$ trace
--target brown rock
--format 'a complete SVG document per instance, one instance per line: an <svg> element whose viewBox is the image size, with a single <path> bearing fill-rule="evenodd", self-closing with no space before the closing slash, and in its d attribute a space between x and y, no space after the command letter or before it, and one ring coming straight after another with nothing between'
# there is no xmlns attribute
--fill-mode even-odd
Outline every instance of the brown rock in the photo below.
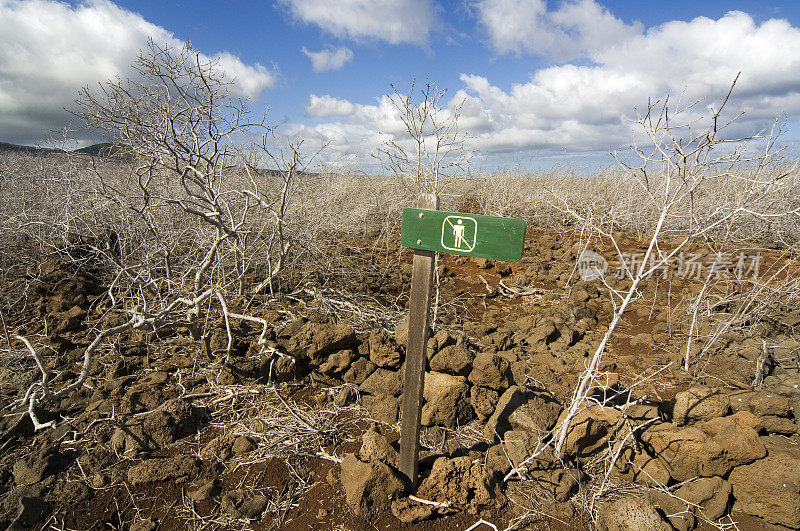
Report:
<svg viewBox="0 0 800 531"><path fill-rule="evenodd" d="M519 431L511 430L504 433L504 441L503 448L505 451L505 458L513 467L517 467L529 457L530 457L537 448L539 440L526 431Z"/></svg>
<svg viewBox="0 0 800 531"><path fill-rule="evenodd" d="M359 394L357 389L351 386L345 385L340 388L335 397L333 403L338 407L346 407L357 402Z"/></svg>
<svg viewBox="0 0 800 531"><path fill-rule="evenodd" d="M42 522L51 510L51 505L47 502L37 497L22 496L19 501L17 516L7 529L11 531L30 529Z"/></svg>
<svg viewBox="0 0 800 531"><path fill-rule="evenodd" d="M729 395L730 404L733 411L748 411L757 416L771 415L779 417L789 417L791 414L791 406L789 397L782 395L761 390L743 390L734 392Z"/></svg>
<svg viewBox="0 0 800 531"><path fill-rule="evenodd" d="M401 521L407 524L414 524L431 517L435 511L435 507L431 505L419 503L407 498L399 498L391 502L391 510L393 515Z"/></svg>
<svg viewBox="0 0 800 531"><path fill-rule="evenodd" d="M526 392L522 403L509 414L508 421L513 428L527 431L539 438L543 438L555 425L563 409L556 399L544 393L540 393Z"/></svg>
<svg viewBox="0 0 800 531"><path fill-rule="evenodd" d="M470 403L474 409L479 419L484 420L491 416L495 412L495 407L498 402L499 398L497 391L483 387L477 386L471 386L470 393Z"/></svg>
<svg viewBox="0 0 800 531"><path fill-rule="evenodd" d="M667 516L670 524L676 531L688 531L695 528L696 524L696 518L693 512L694 508L681 499L665 491L659 490L650 490L647 494L648 500L658 508L660 508L663 514Z"/></svg>
<svg viewBox="0 0 800 531"><path fill-rule="evenodd" d="M266 496L258 494L254 494L245 490L234 490L223 495L220 502L220 507L222 511L235 518L250 520L254 520L258 519L267 507L269 502Z"/></svg>
<svg viewBox="0 0 800 531"><path fill-rule="evenodd" d="M360 385L373 373L376 367L368 358L357 358L351 365L342 377L345 382L355 385Z"/></svg>
<svg viewBox="0 0 800 531"><path fill-rule="evenodd" d="M800 528L800 460L786 452L775 452L765 458L746 465L738 466L731 472L729 480L733 488L734 503L733 510L760 517L771 523L793 528Z"/></svg>
<svg viewBox="0 0 800 531"><path fill-rule="evenodd" d="M609 438L614 431L621 417L621 413L617 410L610 408L605 408L595 405L578 412L573 418L567 433L562 451L566 456L574 456L580 459L587 458L597 450L607 444ZM567 414L566 409L558 419L557 423L563 422Z"/></svg>
<svg viewBox="0 0 800 531"><path fill-rule="evenodd" d="M369 349L369 355L370 359L377 367L395 369L399 368L402 362L402 356L398 349L390 343L389 339L383 334L377 331L373 331L370 336L368 341Z"/></svg>
<svg viewBox="0 0 800 531"><path fill-rule="evenodd" d="M361 461L353 454L346 454L341 463L341 481L345 490L345 500L356 515L369 518L374 516L402 494L404 487L402 481L389 466L378 461L365 462Z"/></svg>
<svg viewBox="0 0 800 531"><path fill-rule="evenodd" d="M533 329L528 335L525 340L528 345L534 346L538 344L548 344L553 342L559 337L559 333L554 323L548 320Z"/></svg>
<svg viewBox="0 0 800 531"><path fill-rule="evenodd" d="M758 418L746 411L741 411L731 416L716 418L696 425L703 431L712 437L713 440L725 449L725 459L730 466L742 465L764 457L767 453L766 449L753 426L759 423Z"/></svg>
<svg viewBox="0 0 800 531"><path fill-rule="evenodd" d="M403 376L402 371L393 371L379 368L368 377L364 381L359 387L360 390L366 393L374 395L382 394L386 394L394 396L399 396L403 388Z"/></svg>
<svg viewBox="0 0 800 531"><path fill-rule="evenodd" d="M621 498L604 506L599 510L597 526L600 531L627 531L631 530L652 531L660 530L671 531L671 526L661 518L654 506L647 498L639 496Z"/></svg>
<svg viewBox="0 0 800 531"><path fill-rule="evenodd" d="M423 394L426 402L423 406L421 416L421 423L425 426L439 425L449 428L455 428L468 422L472 419L474 414L467 397L469 389L465 377L435 372L430 372L425 375Z"/></svg>
<svg viewBox="0 0 800 531"><path fill-rule="evenodd" d="M196 474L199 469L197 461L193 458L186 456L177 456L168 458L154 458L143 461L133 466L128 470L127 477L131 485L139 485L154 482L187 477Z"/></svg>
<svg viewBox="0 0 800 531"><path fill-rule="evenodd" d="M768 433L789 436L791 436L798 432L798 426L793 419L771 415L764 415L759 417L762 428Z"/></svg>
<svg viewBox="0 0 800 531"><path fill-rule="evenodd" d="M158 528L158 524L156 520L150 519L142 519L134 522L129 526L129 531L156 531Z"/></svg>
<svg viewBox="0 0 800 531"><path fill-rule="evenodd" d="M500 391L507 389L513 381L513 378L508 360L493 353L487 352L477 354L474 360L473 365L473 369L469 375L469 380L472 384L482 386Z"/></svg>
<svg viewBox="0 0 800 531"><path fill-rule="evenodd" d="M340 374L348 370L355 355L352 350L347 349L335 352L329 355L326 361L321 364L318 370L321 373L331 375Z"/></svg>
<svg viewBox="0 0 800 531"><path fill-rule="evenodd" d="M399 402L397 398L391 395L381 394L376 395L362 395L360 399L362 406L367 409L373 419L379 421L393 424L397 422L399 410Z"/></svg>
<svg viewBox="0 0 800 531"><path fill-rule="evenodd" d="M406 317L398 323L396 327L394 335L396 343L400 346L406 346L408 339L408 328L409 326L408 317Z"/></svg>
<svg viewBox="0 0 800 531"><path fill-rule="evenodd" d="M472 369L473 353L461 346L457 345L451 345L443 348L430 360L430 369L434 371L463 376L467 376Z"/></svg>
<svg viewBox="0 0 800 531"><path fill-rule="evenodd" d="M418 489L418 496L428 500L446 503L452 508L466 510L472 515L490 507L501 506L505 503L505 498L500 490L493 473L476 460L469 456L453 458L440 457L434 462L430 475L423 480Z"/></svg>
<svg viewBox="0 0 800 531"><path fill-rule="evenodd" d="M231 448L234 454L238 456L242 455L251 451L255 449L255 445L251 439L245 436L239 436L234 440Z"/></svg>
<svg viewBox="0 0 800 531"><path fill-rule="evenodd" d="M524 388L517 386L512 386L505 391L500 397L495 408L493 413L487 422L484 431L484 435L487 439L494 440L502 440L504 433L512 428L508 421L508 417L515 408L522 404L525 398Z"/></svg>
<svg viewBox="0 0 800 531"><path fill-rule="evenodd" d="M732 490L731 484L720 477L713 477L709 478L701 478L685 484L675 491L675 495L679 498L697 506L700 513L707 520L716 520L720 518L728 512L728 505Z"/></svg>
<svg viewBox="0 0 800 531"><path fill-rule="evenodd" d="M705 432L695 427L689 427L679 428L673 424L666 423L651 427L642 433L642 440L651 447L652 454L667 467L671 477L679 481L685 481L697 477L724 476L731 468L730 462L726 458L726 452L723 446L709 437Z"/></svg>
<svg viewBox="0 0 800 531"><path fill-rule="evenodd" d="M727 395L721 390L714 390L704 386L696 386L676 394L673 412L673 421L680 426L695 421L702 421L709 420L726 415L730 410L730 404Z"/></svg>
<svg viewBox="0 0 800 531"><path fill-rule="evenodd" d="M328 355L334 352L355 348L357 344L357 338L354 330L350 326L343 323L332 324L318 323L310 321L304 324L300 332L289 339L288 347L291 352L307 354L313 366L319 366L325 361Z"/></svg>
<svg viewBox="0 0 800 531"><path fill-rule="evenodd" d="M639 453L634 458L634 463L636 466L634 472L634 478L635 482L648 486L655 487L666 487L671 478L668 468L661 460L652 458L645 453Z"/></svg>
<svg viewBox="0 0 800 531"><path fill-rule="evenodd" d="M220 493L220 489L217 480L209 480L196 488L188 491L187 496L194 501L198 503L213 497Z"/></svg>
<svg viewBox="0 0 800 531"><path fill-rule="evenodd" d="M511 470L512 466L510 459L506 452L504 444L496 444L489 448L486 453L486 463L487 469L501 476L504 476Z"/></svg>
<svg viewBox="0 0 800 531"><path fill-rule="evenodd" d="M387 438L373 429L367 429L362 436L362 445L357 456L364 462L379 461L397 468L399 454L396 449L388 442Z"/></svg>
<svg viewBox="0 0 800 531"><path fill-rule="evenodd" d="M196 433L208 419L207 409L197 407L182 399L174 399L168 401L144 418L141 430L146 446L152 449L165 447L180 439ZM126 451L128 445L126 441Z"/></svg>
<svg viewBox="0 0 800 531"><path fill-rule="evenodd" d="M65 459L55 446L33 454L21 459L14 461L12 468L15 486L25 486L32 485L56 473L61 468L62 462Z"/></svg>

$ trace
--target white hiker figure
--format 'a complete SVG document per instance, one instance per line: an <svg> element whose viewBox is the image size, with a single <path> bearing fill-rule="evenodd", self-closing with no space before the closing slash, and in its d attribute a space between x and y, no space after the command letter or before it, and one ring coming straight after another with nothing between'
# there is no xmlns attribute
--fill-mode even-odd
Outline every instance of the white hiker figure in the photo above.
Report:
<svg viewBox="0 0 800 531"><path fill-rule="evenodd" d="M464 237L465 227L462 219L458 219L457 224L453 226L453 230L455 247L461 249L462 247L461 242L463 242L465 248L469 248L469 244Z"/></svg>

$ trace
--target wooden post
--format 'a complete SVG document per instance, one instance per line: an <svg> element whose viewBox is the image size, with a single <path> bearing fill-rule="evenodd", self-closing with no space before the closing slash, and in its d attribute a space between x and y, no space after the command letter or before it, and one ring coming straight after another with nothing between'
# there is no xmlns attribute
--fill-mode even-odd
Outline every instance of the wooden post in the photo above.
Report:
<svg viewBox="0 0 800 531"><path fill-rule="evenodd" d="M430 325L430 310L435 252L415 249L413 255L413 268L409 307L409 322L402 410L399 469L412 489L416 486L418 478L420 420L422 407L427 343ZM434 194L422 194L419 200L419 209L439 210L439 198Z"/></svg>

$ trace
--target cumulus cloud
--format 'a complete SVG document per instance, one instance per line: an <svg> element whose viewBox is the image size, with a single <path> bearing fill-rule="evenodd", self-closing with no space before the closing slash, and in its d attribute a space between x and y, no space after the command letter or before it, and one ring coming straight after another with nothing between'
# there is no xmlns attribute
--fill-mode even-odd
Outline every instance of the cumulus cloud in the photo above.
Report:
<svg viewBox="0 0 800 531"><path fill-rule="evenodd" d="M301 51L312 61L312 67L315 72L322 72L332 70L337 70L341 68L348 62L352 60L354 55L352 51L346 47L341 47L334 49L324 49L318 52L311 52L304 46Z"/></svg>
<svg viewBox="0 0 800 531"><path fill-rule="evenodd" d="M118 76L123 79L133 74L131 67L139 51L146 47L148 37L161 45L179 47L182 43L168 31L147 21L140 16L104 0L88 1L74 6L51 0L0 0L0 123L0 140L17 143L38 143L48 131L62 129L75 119L63 109L72 107L78 90ZM247 65L232 54L222 52L202 59L216 61L218 70L235 82L231 90L235 96L258 98L263 91L275 85L275 73L260 65Z"/></svg>
<svg viewBox="0 0 800 531"><path fill-rule="evenodd" d="M434 11L431 0L338 0L334 2L327 0L279 0L280 4L284 5L296 19L309 24L313 24L339 37L359 40L364 39L382 40L391 44L409 43L419 45L426 45L435 20Z"/></svg>
<svg viewBox="0 0 800 531"><path fill-rule="evenodd" d="M346 100L334 98L328 95L318 96L311 93L308 104L305 106L305 111L308 116L325 117L332 116L345 116L353 113L356 107L354 104Z"/></svg>
<svg viewBox="0 0 800 531"><path fill-rule="evenodd" d="M742 72L728 107L728 118L747 109L731 134L751 134L770 124L777 115L800 115L800 29L783 20L772 19L758 24L746 13L731 12L717 20L701 17L687 22L673 21L587 51L590 63L557 65L538 70L529 80L504 89L483 75L465 73L460 76L461 86L447 103L449 109L462 102L460 125L474 136L469 143L486 155L527 152L591 152L624 147L629 144L635 109L644 110L649 99L659 100L670 94L674 103L682 97L684 106L702 97L708 97L687 114L687 119L711 115L710 107L718 108L737 73ZM311 128L320 136L335 131L338 149L345 153L346 139L351 139L353 148L363 145L366 139L378 143L381 137L365 131L379 131L402 138L403 130L397 127L398 118L385 97L374 105L355 105L327 96L332 101L325 105L312 98L308 108L337 109L336 113L308 113L328 119Z"/></svg>
<svg viewBox="0 0 800 531"><path fill-rule="evenodd" d="M557 10L549 11L545 0L478 0L475 4L479 21L488 33L491 46L499 53L530 53L543 55L559 61L567 61L586 54L592 50L605 47L641 32L641 22L627 25L594 0L572 0L562 3Z"/></svg>

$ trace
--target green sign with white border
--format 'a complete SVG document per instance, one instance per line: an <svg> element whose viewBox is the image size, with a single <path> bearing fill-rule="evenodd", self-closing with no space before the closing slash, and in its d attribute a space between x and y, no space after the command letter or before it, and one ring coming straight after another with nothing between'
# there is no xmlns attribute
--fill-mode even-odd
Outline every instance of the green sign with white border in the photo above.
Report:
<svg viewBox="0 0 800 531"><path fill-rule="evenodd" d="M515 262L521 260L526 223L522 219L423 209L408 208L403 211L401 233L401 244L409 248L478 257L502 261Z"/></svg>

